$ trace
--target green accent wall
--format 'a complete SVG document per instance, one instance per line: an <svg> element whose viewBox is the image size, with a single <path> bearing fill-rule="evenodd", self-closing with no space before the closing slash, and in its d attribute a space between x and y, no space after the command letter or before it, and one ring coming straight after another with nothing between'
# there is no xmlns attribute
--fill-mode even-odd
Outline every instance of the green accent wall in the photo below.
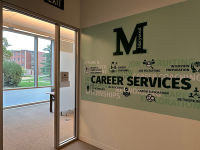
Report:
<svg viewBox="0 0 200 150"><path fill-rule="evenodd" d="M163 114L196 120L200 120L200 91L200 75L198 61L200 61L200 0L190 0L187 1L161 8L111 21L82 29L81 40L81 99L88 101L135 109ZM122 43L120 43L120 49L123 53L123 55L112 56L115 51L116 53L117 35L114 29L122 27L128 41L129 42L135 29L136 25L147 21L147 25L143 27L143 48L147 50L147 53L136 54L132 54L132 51L136 49L136 38L129 54L126 54ZM138 83L140 86L131 85L127 78L131 79L132 76L134 82L134 77L138 77ZM155 87L150 86L150 77L152 81L157 77ZM155 101L148 102L147 94L151 94L152 98L155 98ZM158 78L161 78L161 88L158 84ZM171 88L164 88L162 82L168 86ZM187 87L188 84L192 86L186 89L180 87ZM185 83L184 83L183 79L191 79ZM116 80L120 78L124 81L118 82ZM130 92L130 95L122 94L125 92ZM162 92L153 94L149 92L158 92ZM165 81L162 80L166 78L170 78ZM106 79L106 83L111 82L111 84L105 84ZM114 80L112 85L112 82L107 80ZM150 65L146 64L150 61ZM114 65L117 69L113 69ZM128 91L125 90L127 86ZM100 84L102 81L104 84ZM104 79L102 80L102 75Z"/></svg>

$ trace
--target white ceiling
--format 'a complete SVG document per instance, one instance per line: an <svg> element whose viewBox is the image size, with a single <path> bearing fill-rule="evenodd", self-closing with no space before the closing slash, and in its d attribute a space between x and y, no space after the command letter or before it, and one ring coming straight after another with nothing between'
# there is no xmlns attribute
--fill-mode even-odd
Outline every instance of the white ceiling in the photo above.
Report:
<svg viewBox="0 0 200 150"><path fill-rule="evenodd" d="M12 27L13 28L35 33L42 35L53 37L55 36L55 25L38 19L36 19L32 17L27 16L16 12L11 11L7 9L4 9L3 12L3 22L4 26ZM75 32L69 29L61 27L61 31L60 36L61 34L61 39L65 39L67 40L74 41L75 39Z"/></svg>

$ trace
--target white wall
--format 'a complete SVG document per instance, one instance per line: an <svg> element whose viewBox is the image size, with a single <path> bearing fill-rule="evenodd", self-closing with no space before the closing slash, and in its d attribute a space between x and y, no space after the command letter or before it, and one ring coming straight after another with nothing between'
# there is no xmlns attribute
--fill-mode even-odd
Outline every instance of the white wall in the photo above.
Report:
<svg viewBox="0 0 200 150"><path fill-rule="evenodd" d="M195 120L186 119L172 116L166 115L143 111L109 105L86 101L80 100L80 131L79 135L80 139L86 142L96 146L105 150L199 150L200 146L198 141L200 138L200 129L199 131L200 122Z"/></svg>
<svg viewBox="0 0 200 150"><path fill-rule="evenodd" d="M138 110L103 104L82 100L80 100L79 123L80 121L79 130L79 138L82 140L105 150L191 150L199 150L200 146L198 143L198 139L200 139L200 130L198 129L200 125L199 121L166 115L149 112ZM119 0L81 0L81 28L87 27L135 14L162 7L183 1L183 0Z"/></svg>
<svg viewBox="0 0 200 150"><path fill-rule="evenodd" d="M80 27L80 0L65 0L65 3L64 10L62 10L47 3L42 0L2 0L4 1L17 6L39 14L56 20L78 28Z"/></svg>
<svg viewBox="0 0 200 150"><path fill-rule="evenodd" d="M147 11L162 7L180 2L184 1L186 0L81 0L81 28L84 28L90 26L117 19L135 14L136 14Z"/></svg>

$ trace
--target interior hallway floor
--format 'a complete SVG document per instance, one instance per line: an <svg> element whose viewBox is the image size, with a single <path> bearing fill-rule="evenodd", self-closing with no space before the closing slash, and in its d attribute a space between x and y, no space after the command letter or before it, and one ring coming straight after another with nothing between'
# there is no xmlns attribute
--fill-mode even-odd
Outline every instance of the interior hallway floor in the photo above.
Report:
<svg viewBox="0 0 200 150"><path fill-rule="evenodd" d="M49 113L49 101L48 103L44 103L33 105L23 107L19 107L11 109L7 109L3 111L4 115L3 135L4 149L5 150L54 150L54 126L53 122L54 118L54 113ZM70 113L66 116L61 116L60 120L61 124L61 135L60 139L65 139L73 136L73 127L74 123L73 117L73 113ZM76 141L61 149L64 150L100 150L100 149L88 144L81 141Z"/></svg>

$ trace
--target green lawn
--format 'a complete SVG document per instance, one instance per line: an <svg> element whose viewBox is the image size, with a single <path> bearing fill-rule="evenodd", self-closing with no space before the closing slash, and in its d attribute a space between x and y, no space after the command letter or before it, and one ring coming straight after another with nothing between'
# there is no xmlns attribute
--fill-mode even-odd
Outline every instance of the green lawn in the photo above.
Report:
<svg viewBox="0 0 200 150"><path fill-rule="evenodd" d="M19 87L34 87L34 78L32 77L30 77L26 79L22 78L22 80L19 85ZM51 85L50 80L51 79L48 80L47 78L49 77L38 77L38 86L50 86Z"/></svg>
<svg viewBox="0 0 200 150"><path fill-rule="evenodd" d="M23 88L30 87L34 87L34 76L23 76L21 81L18 85L17 87L5 87L3 87L7 89L8 88L8 89L11 88ZM38 77L38 87L41 86L51 86L50 78L47 76L40 76L42 77Z"/></svg>

